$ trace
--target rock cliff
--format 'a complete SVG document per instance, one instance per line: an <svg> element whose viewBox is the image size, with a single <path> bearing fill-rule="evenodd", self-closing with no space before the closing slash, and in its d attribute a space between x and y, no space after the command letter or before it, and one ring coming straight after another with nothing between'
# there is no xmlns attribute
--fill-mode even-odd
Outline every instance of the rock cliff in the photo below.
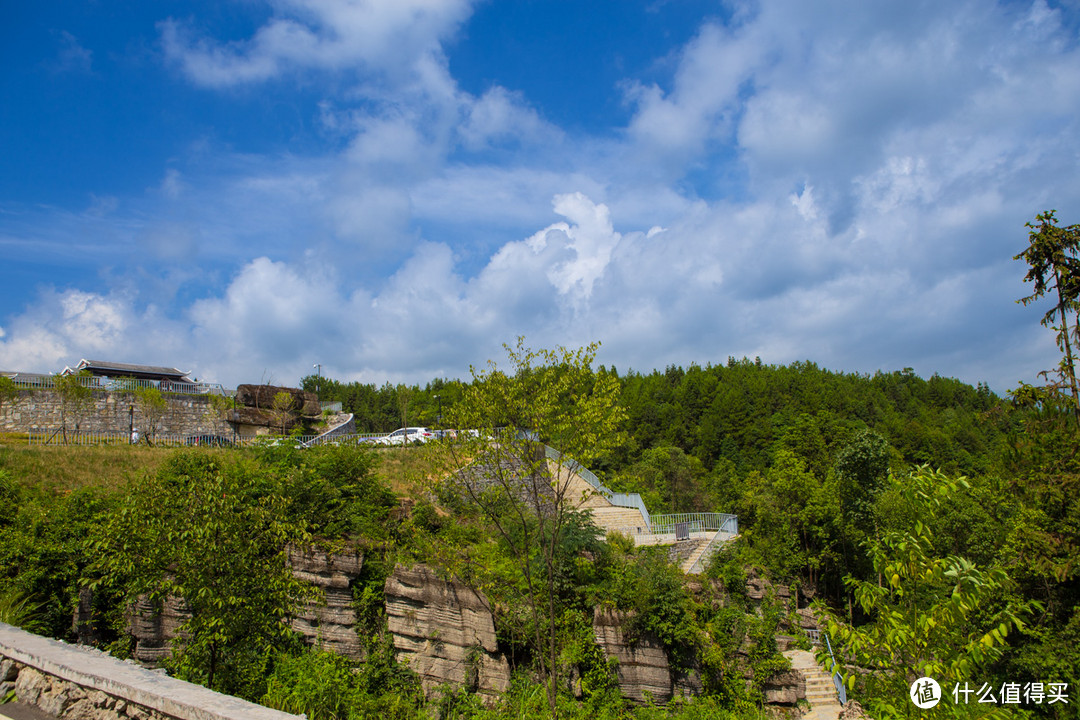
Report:
<svg viewBox="0 0 1080 720"><path fill-rule="evenodd" d="M429 694L444 683L473 690L490 699L507 690L510 684L509 664L498 650L493 617L485 597L459 582L440 579L430 567L419 565L411 569L398 566L386 582L385 593L388 624L399 658L405 660L419 674L425 690Z"/></svg>

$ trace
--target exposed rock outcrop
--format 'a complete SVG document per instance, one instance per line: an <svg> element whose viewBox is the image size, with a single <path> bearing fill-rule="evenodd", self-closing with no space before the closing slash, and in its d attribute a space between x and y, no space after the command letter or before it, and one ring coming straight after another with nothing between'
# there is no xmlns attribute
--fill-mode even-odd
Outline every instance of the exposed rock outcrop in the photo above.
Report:
<svg viewBox="0 0 1080 720"><path fill-rule="evenodd" d="M246 436L263 433L270 429L289 431L298 426L309 432L321 418L321 410L317 395L300 389L277 386L243 384L238 387L236 397L236 407L228 411L227 420L236 427L240 434ZM278 400L283 396L288 400L284 404Z"/></svg>
<svg viewBox="0 0 1080 720"><path fill-rule="evenodd" d="M236 402L237 406L267 410L275 409L275 402L279 394L283 393L289 395L291 400L288 406L277 409L300 415L312 417L318 417L321 413L319 401L316 394L296 388L267 385L242 384L237 387Z"/></svg>
<svg viewBox="0 0 1080 720"><path fill-rule="evenodd" d="M491 700L510 686L509 664L498 650L493 617L485 597L459 582L440 579L430 567L419 565L411 569L398 566L385 583L386 611L390 630L399 658L406 661L420 676L424 689L429 695L444 683L473 690Z"/></svg>
<svg viewBox="0 0 1080 720"><path fill-rule="evenodd" d="M311 583L320 589L322 597L308 602L300 608L290 622L292 629L300 633L308 644L315 644L354 660L363 659L363 649L355 628L357 619L353 604L353 584L359 578L363 565L363 554L355 549L335 554L316 548L291 548L288 555L294 577Z"/></svg>
<svg viewBox="0 0 1080 720"><path fill-rule="evenodd" d="M308 644L316 644L354 660L364 659L361 643L355 629L356 615L353 606L352 588L363 567L363 555L357 548L331 554L322 549L289 547L288 557L294 576L319 588L319 595L302 605L290 621L291 628L300 633ZM134 640L133 658L148 666L159 666L170 654L172 640L178 636L181 626L191 618L190 610L181 598L168 597L160 609L143 595L131 609L127 617L127 630ZM91 620L83 614L77 613L77 621L84 624Z"/></svg>
<svg viewBox="0 0 1080 720"><path fill-rule="evenodd" d="M645 703L650 696L657 703L666 704L673 695L673 687L670 665L664 648L652 638L643 638L632 645L624 633L623 626L626 614L597 607L594 612L593 625L597 643L607 656L618 660L617 674L621 693L624 697L639 703Z"/></svg>
<svg viewBox="0 0 1080 720"><path fill-rule="evenodd" d="M145 596L140 596L127 616L127 630L136 642L131 655L142 664L158 667L171 653L171 641L179 635L179 629L192 617L187 605L181 598L169 597L159 608Z"/></svg>

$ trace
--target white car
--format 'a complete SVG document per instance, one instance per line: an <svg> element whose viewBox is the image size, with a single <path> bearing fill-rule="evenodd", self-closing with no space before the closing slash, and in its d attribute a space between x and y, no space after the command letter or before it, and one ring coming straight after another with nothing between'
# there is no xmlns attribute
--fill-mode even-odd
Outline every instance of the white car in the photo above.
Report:
<svg viewBox="0 0 1080 720"><path fill-rule="evenodd" d="M394 431L388 435L378 439L377 442L383 445L404 445L419 442L423 443L435 438L435 434L431 432L425 427L406 427Z"/></svg>

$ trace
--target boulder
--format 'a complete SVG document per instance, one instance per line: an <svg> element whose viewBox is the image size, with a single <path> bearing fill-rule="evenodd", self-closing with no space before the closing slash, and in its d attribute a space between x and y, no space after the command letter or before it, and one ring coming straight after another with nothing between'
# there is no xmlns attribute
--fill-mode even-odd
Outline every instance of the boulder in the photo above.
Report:
<svg viewBox="0 0 1080 720"><path fill-rule="evenodd" d="M291 401L285 411L308 417L318 417L322 414L317 394L295 388L267 385L242 384L237 387L236 402L238 408L243 407L265 410L272 410L277 396L281 393L289 394Z"/></svg>

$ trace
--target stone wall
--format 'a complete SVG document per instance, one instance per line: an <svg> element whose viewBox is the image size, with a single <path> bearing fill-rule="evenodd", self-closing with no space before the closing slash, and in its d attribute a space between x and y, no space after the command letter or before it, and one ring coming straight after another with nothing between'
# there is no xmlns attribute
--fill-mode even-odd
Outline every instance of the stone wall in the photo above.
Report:
<svg viewBox="0 0 1080 720"><path fill-rule="evenodd" d="M71 646L0 623L0 697L14 689L17 701L33 706L61 720L299 720L297 716L270 709L132 665L95 650Z"/></svg>
<svg viewBox="0 0 1080 720"><path fill-rule="evenodd" d="M88 432L110 432L129 433L130 421L129 410L134 407L134 424L143 435L148 424L133 393L125 392L92 391L89 406L77 416L69 415L67 424L70 432L78 424L79 429ZM193 435L200 434L232 435L232 427L214 412L208 396L167 394L163 395L168 407L158 425L157 434ZM0 405L0 432L27 432L31 430L59 429L62 424L60 395L53 389L20 390L17 400Z"/></svg>

